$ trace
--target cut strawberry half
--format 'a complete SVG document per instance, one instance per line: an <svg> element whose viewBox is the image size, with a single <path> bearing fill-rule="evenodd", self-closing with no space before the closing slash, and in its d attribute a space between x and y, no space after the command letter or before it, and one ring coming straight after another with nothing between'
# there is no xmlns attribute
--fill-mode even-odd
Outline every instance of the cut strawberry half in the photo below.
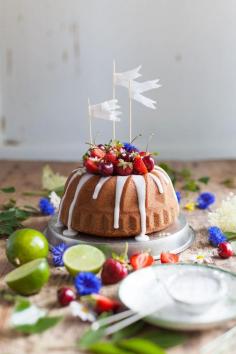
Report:
<svg viewBox="0 0 236 354"><path fill-rule="evenodd" d="M117 155L114 151L110 151L106 153L105 158L104 156L105 161L110 162L114 164L117 160Z"/></svg>
<svg viewBox="0 0 236 354"><path fill-rule="evenodd" d="M96 157L99 159L105 158L104 157L106 154L102 149L98 148L94 148L90 150L91 157Z"/></svg>
<svg viewBox="0 0 236 354"><path fill-rule="evenodd" d="M120 308L121 304L119 301L112 299L109 298L99 294L95 294L91 295L92 298L95 302L95 311L99 314L105 312L115 312Z"/></svg>
<svg viewBox="0 0 236 354"><path fill-rule="evenodd" d="M142 175L147 173L148 171L146 166L143 161L141 157L136 157L133 163L134 172L137 174L138 174Z"/></svg>
<svg viewBox="0 0 236 354"><path fill-rule="evenodd" d="M160 257L161 263L178 263L179 259L179 255L171 253L166 253L162 252Z"/></svg>
<svg viewBox="0 0 236 354"><path fill-rule="evenodd" d="M99 172L99 170L98 161L94 159L90 158L89 158L84 161L84 165L87 171L88 172L92 174L98 174Z"/></svg>
<svg viewBox="0 0 236 354"><path fill-rule="evenodd" d="M150 266L154 263L154 258L147 252L143 252L141 253L137 253L131 256L130 261L131 264L134 270L135 270Z"/></svg>

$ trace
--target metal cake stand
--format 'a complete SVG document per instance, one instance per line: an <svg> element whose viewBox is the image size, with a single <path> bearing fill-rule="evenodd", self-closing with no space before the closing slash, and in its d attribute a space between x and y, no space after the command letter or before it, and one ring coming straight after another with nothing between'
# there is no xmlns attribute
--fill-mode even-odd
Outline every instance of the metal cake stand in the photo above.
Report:
<svg viewBox="0 0 236 354"><path fill-rule="evenodd" d="M128 243L128 254L129 256L137 252L144 251L149 251L153 255L155 259L159 259L161 252L166 252L179 253L191 246L195 238L194 230L190 227L186 220L185 216L181 214L175 224L172 225L168 228L162 231L151 234L149 241L137 241L133 238L108 238L99 237L83 234L79 234L74 237L63 236L63 228L59 228L55 226L57 220L57 216L54 216L49 222L45 232L50 245L56 245L63 242L69 245L82 244L88 244L100 248L107 253L112 252L119 254L123 252L125 247L125 244Z"/></svg>

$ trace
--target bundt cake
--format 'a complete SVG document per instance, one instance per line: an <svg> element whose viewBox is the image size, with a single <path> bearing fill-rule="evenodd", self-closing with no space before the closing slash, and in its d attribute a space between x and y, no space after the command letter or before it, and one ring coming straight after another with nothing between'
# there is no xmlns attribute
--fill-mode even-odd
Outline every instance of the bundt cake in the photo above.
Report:
<svg viewBox="0 0 236 354"><path fill-rule="evenodd" d="M179 212L178 200L170 178L162 168L154 165L154 161L149 153L140 152L129 144L129 149L124 145L117 147L105 145L103 150L101 146L90 148L88 153L84 156L84 168L79 168L73 171L66 182L65 189L60 206L57 225L66 227L63 233L68 236L74 236L77 232L104 237L132 237L136 236L138 240L148 239L148 234L165 229L175 221Z"/></svg>

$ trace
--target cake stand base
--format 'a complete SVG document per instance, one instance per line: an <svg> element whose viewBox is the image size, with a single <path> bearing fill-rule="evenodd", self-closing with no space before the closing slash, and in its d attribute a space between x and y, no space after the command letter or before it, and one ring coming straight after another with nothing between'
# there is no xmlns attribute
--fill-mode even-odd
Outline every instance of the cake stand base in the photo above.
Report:
<svg viewBox="0 0 236 354"><path fill-rule="evenodd" d="M57 217L55 216L50 220L46 229L45 232L49 242L53 246L63 242L69 245L82 244L88 244L100 248L107 254L114 252L118 254L124 252L125 244L128 243L128 256L141 251L149 251L155 259L159 259L161 252L166 252L179 253L191 246L195 238L194 230L190 227L186 220L185 216L181 214L175 224L172 225L168 228L162 231L151 234L149 241L137 241L133 238L107 238L99 237L83 234L79 234L73 237L65 236L63 234L63 228L59 228L55 226L56 224Z"/></svg>

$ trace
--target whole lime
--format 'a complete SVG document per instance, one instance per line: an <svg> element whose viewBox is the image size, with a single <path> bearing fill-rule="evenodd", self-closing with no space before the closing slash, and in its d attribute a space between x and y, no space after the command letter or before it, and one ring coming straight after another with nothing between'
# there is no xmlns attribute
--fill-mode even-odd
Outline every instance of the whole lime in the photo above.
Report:
<svg viewBox="0 0 236 354"><path fill-rule="evenodd" d="M35 259L39 258L43 258L47 257L49 250L48 242L45 236L40 232L36 230L28 228L18 230L11 234L7 241L6 252L7 257L10 262L15 266L19 266Z"/></svg>
<svg viewBox="0 0 236 354"><path fill-rule="evenodd" d="M22 295L30 295L38 293L46 282L48 281L50 274L49 266L47 261L44 257L39 259L36 259L21 266L8 273L6 277L5 276L5 281L10 288L16 292Z"/></svg>

